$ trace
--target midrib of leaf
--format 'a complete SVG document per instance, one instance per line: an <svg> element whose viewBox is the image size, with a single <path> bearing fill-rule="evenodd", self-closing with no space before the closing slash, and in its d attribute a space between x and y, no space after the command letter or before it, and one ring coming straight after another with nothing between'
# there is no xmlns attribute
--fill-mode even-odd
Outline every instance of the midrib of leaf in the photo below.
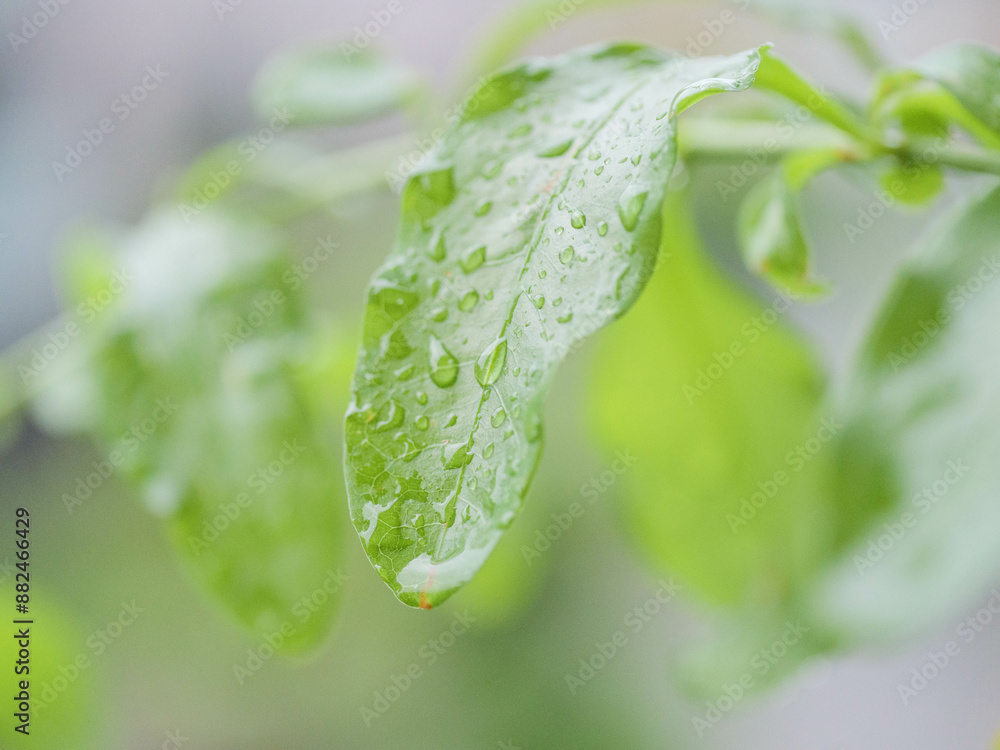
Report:
<svg viewBox="0 0 1000 750"><path fill-rule="evenodd" d="M585 150L619 112L622 106L644 88L654 82L650 79L646 79L637 84L612 107L602 121L596 124L593 131L573 154L569 166L563 179L556 190L551 191L541 216L537 220L532 239L528 246L522 266L517 279L518 290L510 303L503 323L497 338L503 338L513 318L517 303L524 293L522 282L541 239L553 206L557 198L561 196L579 164L579 159ZM481 387L481 393L467 441L471 440L478 430L482 414L482 410L487 400L486 387ZM453 495L448 501L457 500L462 488L465 474L468 464L461 467ZM454 520L440 536L436 549L436 555L440 555L448 530L455 524ZM677 93L671 103L671 120L675 116L677 99L690 87L685 87ZM486 518L484 512L465 499L466 504L475 510L480 519ZM671 164L664 179L668 179L673 170ZM520 439L517 428L513 432ZM657 72L662 73L662 63Z"/></svg>

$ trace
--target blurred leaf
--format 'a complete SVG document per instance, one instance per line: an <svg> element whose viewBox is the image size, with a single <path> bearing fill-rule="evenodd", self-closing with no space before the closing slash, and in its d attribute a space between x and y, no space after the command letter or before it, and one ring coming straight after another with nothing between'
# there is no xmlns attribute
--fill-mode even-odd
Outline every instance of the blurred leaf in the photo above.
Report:
<svg viewBox="0 0 1000 750"><path fill-rule="evenodd" d="M313 398L301 385L318 341L310 334L299 291L301 284L273 235L264 226L238 225L208 212L189 224L172 215L154 215L123 243L119 253L77 255L70 263L75 301L104 300L83 332L90 356L84 376L93 382L99 424L94 427L109 449L102 463L109 475L122 470L138 484L147 507L169 520L176 548L199 579L245 624L266 636L286 626L285 648L297 652L315 645L327 631L336 597L322 591L339 564L340 475L333 457L337 450L323 439L308 406ZM346 381L342 381L341 403L346 402ZM304 596L316 606L302 605Z"/></svg>
<svg viewBox="0 0 1000 750"><path fill-rule="evenodd" d="M791 302L778 297L767 307L741 293L705 260L689 218L677 197L669 199L665 209L662 263L636 308L601 339L595 355L590 403L595 437L607 452L618 450L637 458L624 477L623 511L632 540L657 568L675 574L704 600L729 607L782 605L814 572L828 550L826 499L829 452L812 446L825 445L837 430L820 413L825 383L807 346L779 320Z"/></svg>
<svg viewBox="0 0 1000 750"><path fill-rule="evenodd" d="M863 142L868 142L872 137L869 127L847 107L822 89L811 83L781 59L767 50L762 55L762 61L754 83L755 87L772 91L804 107L815 116L826 121Z"/></svg>
<svg viewBox="0 0 1000 750"><path fill-rule="evenodd" d="M932 51L907 68L882 74L872 105L873 118L886 123L894 117L909 137L939 138L946 137L949 126L954 125L963 129L985 146L1000 150L1000 109L990 92L1000 86L1000 56L991 49L970 44L955 44Z"/></svg>
<svg viewBox="0 0 1000 750"><path fill-rule="evenodd" d="M921 58L912 66L915 71L937 82L956 98L968 111L984 124L995 134L1000 136L1000 103L995 95L1000 88L1000 56L995 50L974 44L958 43L934 50Z"/></svg>
<svg viewBox="0 0 1000 750"><path fill-rule="evenodd" d="M254 85L254 103L260 117L269 117L275 112L287 112L295 125L339 124L372 119L413 103L421 94L421 83L415 72L409 68L386 60L371 52L321 47L294 51L272 59L262 69Z"/></svg>
<svg viewBox="0 0 1000 750"><path fill-rule="evenodd" d="M779 171L757 184L744 201L739 218L739 235L745 262L751 269L780 288L792 294L810 296L824 294L828 289L827 285L815 281L812 277L808 245L802 226L801 214L796 198L783 170ZM801 179L801 173L796 173L796 179Z"/></svg>
<svg viewBox="0 0 1000 750"><path fill-rule="evenodd" d="M461 118L423 162L404 188L400 240L369 288L363 344L354 379L354 401L346 417L346 466L352 518L375 568L404 604L426 607L440 604L473 576L512 521L527 490L541 451L541 407L557 366L573 346L631 306L651 273L659 247L661 198L676 159L675 117L690 101L711 92L748 88L759 60L757 50L732 57L685 60L632 44L590 48L551 60L535 60L495 74L470 96Z"/></svg>
<svg viewBox="0 0 1000 750"><path fill-rule="evenodd" d="M990 327L1000 312L1000 196L998 189L940 225L924 243L918 258L900 273L861 353L846 404L850 434L857 436L850 452L840 458L840 474L863 481L857 488L845 481L842 494L860 496L860 502L892 503L876 521L854 531L852 541L816 593L817 617L860 641L900 638L939 626L984 595L1000 571L1000 517L995 490L1000 483L995 438L1000 398L996 374L1000 365L1000 351Z"/></svg>
<svg viewBox="0 0 1000 750"><path fill-rule="evenodd" d="M924 164L912 161L907 161L895 165L880 176L880 184L891 195L902 203L910 205L922 205L928 203L940 194L945 186L945 177L942 169L931 164Z"/></svg>

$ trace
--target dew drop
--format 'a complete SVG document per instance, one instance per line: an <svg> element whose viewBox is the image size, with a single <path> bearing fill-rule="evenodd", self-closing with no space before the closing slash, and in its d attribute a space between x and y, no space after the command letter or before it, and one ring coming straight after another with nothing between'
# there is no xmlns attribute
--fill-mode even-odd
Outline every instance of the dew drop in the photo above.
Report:
<svg viewBox="0 0 1000 750"><path fill-rule="evenodd" d="M494 411L491 417L491 425L495 428L499 428L505 421L507 417L507 413L501 406Z"/></svg>
<svg viewBox="0 0 1000 750"><path fill-rule="evenodd" d="M442 463L446 469L459 469L471 462L473 456L470 452L470 446L465 442L460 444L450 444L444 446L442 456Z"/></svg>
<svg viewBox="0 0 1000 750"><path fill-rule="evenodd" d="M415 423L417 428L422 431L426 431L430 424L428 416L421 416L417 418Z"/></svg>
<svg viewBox="0 0 1000 750"><path fill-rule="evenodd" d="M568 246L560 253L559 258L560 262L564 264L568 264L573 259L575 255L575 251L573 246Z"/></svg>
<svg viewBox="0 0 1000 750"><path fill-rule="evenodd" d="M618 202L618 214L624 228L628 231L633 231L637 224L647 196L647 191L634 188L634 186L624 192Z"/></svg>
<svg viewBox="0 0 1000 750"><path fill-rule="evenodd" d="M602 221L598 223L597 229L598 235L602 237L606 236L608 231L608 225L606 221Z"/></svg>
<svg viewBox="0 0 1000 750"><path fill-rule="evenodd" d="M489 386L493 384L499 379L506 360L507 350L507 342L506 337L499 337L482 352L475 365L475 376L481 386Z"/></svg>
<svg viewBox="0 0 1000 750"><path fill-rule="evenodd" d="M485 201L476 208L474 212L477 217L481 217L487 214L491 209L493 205L491 201Z"/></svg>
<svg viewBox="0 0 1000 750"><path fill-rule="evenodd" d="M545 296L539 296L532 301L537 309L542 309L545 304Z"/></svg>
<svg viewBox="0 0 1000 750"><path fill-rule="evenodd" d="M574 139L570 138L553 144L544 148L537 155L542 158L549 158L561 156L572 146Z"/></svg>
<svg viewBox="0 0 1000 750"><path fill-rule="evenodd" d="M461 297L458 303L458 308L464 312L469 312L475 307L479 300L479 293L475 290L471 290Z"/></svg>
<svg viewBox="0 0 1000 750"><path fill-rule="evenodd" d="M489 459L493 455L495 447L494 443L490 442L484 449L482 454L484 459Z"/></svg>
<svg viewBox="0 0 1000 750"><path fill-rule="evenodd" d="M375 430L381 432L399 427L405 419L405 409L395 399L391 399L381 407L376 418Z"/></svg>
<svg viewBox="0 0 1000 750"><path fill-rule="evenodd" d="M446 247L443 235L443 233L438 235L436 242L432 240L432 243L428 253L431 259L437 262L443 261L446 257Z"/></svg>
<svg viewBox="0 0 1000 750"><path fill-rule="evenodd" d="M465 274L471 273L480 267L485 262L486 250L486 246L480 246L467 254L460 262L460 267Z"/></svg>
<svg viewBox="0 0 1000 750"><path fill-rule="evenodd" d="M586 217L582 212L578 211L573 211L570 218L571 224L573 228L578 229L582 228L586 223Z"/></svg>
<svg viewBox="0 0 1000 750"><path fill-rule="evenodd" d="M459 362L436 336L430 335L430 378L438 387L443 388L453 385L457 379L459 368Z"/></svg>
<svg viewBox="0 0 1000 750"><path fill-rule="evenodd" d="M428 396L426 392L420 391L416 395L416 399L419 404L424 405L428 403Z"/></svg>

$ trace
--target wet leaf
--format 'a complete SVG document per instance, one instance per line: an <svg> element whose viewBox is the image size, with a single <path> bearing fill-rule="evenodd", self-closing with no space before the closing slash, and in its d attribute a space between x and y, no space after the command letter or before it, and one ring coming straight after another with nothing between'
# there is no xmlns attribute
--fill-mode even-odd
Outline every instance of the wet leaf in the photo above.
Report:
<svg viewBox="0 0 1000 750"><path fill-rule="evenodd" d="M583 50L560 58L528 62L493 75L469 97L461 117L411 177L402 195L402 225L396 247L369 287L362 349L354 379L354 400L346 419L346 470L352 517L375 569L406 605L427 607L441 603L474 575L518 511L541 453L541 407L559 362L585 337L625 311L642 291L655 263L661 231L659 207L675 160L675 115L710 92L743 90L750 85L761 55L756 50L728 58L682 59L636 45L615 45ZM473 290L479 295L476 304L462 303Z"/></svg>

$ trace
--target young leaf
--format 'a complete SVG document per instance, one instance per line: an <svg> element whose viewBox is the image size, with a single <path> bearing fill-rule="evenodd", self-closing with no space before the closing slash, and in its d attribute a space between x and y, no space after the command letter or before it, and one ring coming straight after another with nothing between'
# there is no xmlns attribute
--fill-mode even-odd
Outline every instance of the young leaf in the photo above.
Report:
<svg viewBox="0 0 1000 750"><path fill-rule="evenodd" d="M1000 136L1000 105L994 93L1000 89L1000 54L989 48L967 43L957 43L933 51L920 59L912 66L914 71L938 83L961 103L963 107L991 130L995 135Z"/></svg>
<svg viewBox="0 0 1000 750"><path fill-rule="evenodd" d="M145 502L155 514L168 518L175 547L192 571L244 624L265 634L281 631L288 651L302 651L317 644L327 631L336 599L340 553L337 506L340 479L332 448L324 442L308 407L314 399L305 388L304 362L314 356L298 284L278 243L264 226L241 226L208 211L189 224L172 215L155 215L122 243L121 252L73 264L77 308L91 319L81 335L89 354L83 377L91 381L98 423L92 427L107 447L104 463L111 474L122 472L138 485ZM304 596L311 600L310 608L295 611ZM81 513L71 501L66 509Z"/></svg>
<svg viewBox="0 0 1000 750"><path fill-rule="evenodd" d="M353 385L354 400L346 419L346 470L352 517L373 565L403 603L429 608L445 600L478 570L520 507L541 452L541 407L559 362L585 337L625 311L640 293L654 266L660 240L660 203L675 161L675 116L694 100L714 91L739 91L750 86L761 56L757 50L727 58L683 59L633 44L585 49L559 58L528 62L495 74L473 93L456 125L448 131L407 183L402 196L402 223L396 247L369 287L363 341Z"/></svg>
<svg viewBox="0 0 1000 750"><path fill-rule="evenodd" d="M260 117L270 117L276 112L287 112L296 125L339 124L372 119L410 104L420 96L421 86L418 76L409 68L390 62L370 52L347 51L326 47L300 50L271 59L260 72L254 86L254 102Z"/></svg>
<svg viewBox="0 0 1000 750"><path fill-rule="evenodd" d="M895 118L904 132L911 137L936 138L947 137L950 125L958 126L989 148L1000 149L1000 109L987 93L1000 84L1000 57L993 50L968 44L957 44L934 51L915 62L911 67L882 75L872 105L873 120L885 123Z"/></svg>
<svg viewBox="0 0 1000 750"><path fill-rule="evenodd" d="M632 540L653 564L681 580L701 599L729 607L780 607L808 582L830 548L826 507L831 450L827 447L837 428L820 414L825 382L809 349L781 320L790 303L780 296L766 306L742 294L708 263L682 205L671 199L664 213L663 259L644 296L627 316L601 337L595 355L590 398L594 436L608 453L620 451L637 459L621 480L624 518Z"/></svg>
<svg viewBox="0 0 1000 750"><path fill-rule="evenodd" d="M858 436L855 450L840 459L840 474L864 479L870 486L852 490L857 494L880 495L891 502L882 515L856 532L816 593L817 617L852 637L874 641L911 635L939 625L985 593L1000 571L1000 514L995 497L1000 475L995 448L996 423L1000 412L1000 388L996 376L1000 363L1000 354L991 325L1000 315L1000 190L995 190L937 228L915 261L901 272L876 320L859 359L847 404L849 430Z"/></svg>
<svg viewBox="0 0 1000 750"><path fill-rule="evenodd" d="M742 204L739 222L739 236L745 261L750 268L783 290L795 295L813 296L825 293L828 286L812 279L807 238L804 233L799 209L792 180L799 184L804 178L801 166L793 166L791 177L784 168L757 184ZM821 156L833 163L840 161L836 153L824 151Z"/></svg>

